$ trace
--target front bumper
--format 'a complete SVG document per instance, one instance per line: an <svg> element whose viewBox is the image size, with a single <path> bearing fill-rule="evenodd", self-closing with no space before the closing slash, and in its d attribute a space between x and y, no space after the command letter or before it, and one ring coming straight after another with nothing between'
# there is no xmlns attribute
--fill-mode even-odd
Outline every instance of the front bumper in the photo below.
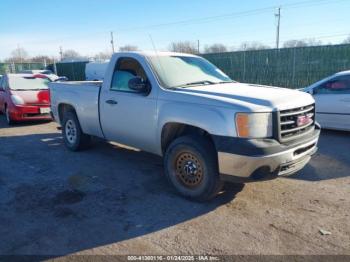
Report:
<svg viewBox="0 0 350 262"><path fill-rule="evenodd" d="M241 139L236 148L234 141L232 147L223 146L221 142L215 139L215 142L218 149L218 154L219 170L224 180L234 180L234 178L238 180L249 181L261 180L274 178L280 176L286 176L294 174L303 168L309 161L312 155L316 153L317 149L317 145L320 133L320 128L317 126L314 132L308 136L293 144L284 145L280 144L275 140L270 139L266 140L253 140L245 141ZM237 137L233 140L237 141Z"/></svg>
<svg viewBox="0 0 350 262"><path fill-rule="evenodd" d="M39 106L39 105L32 105L28 106L15 106L11 108L9 108L11 119L15 121L22 121L51 120L52 118L50 113L46 113L44 114L40 112L41 107L42 108L50 108L50 106L48 105Z"/></svg>

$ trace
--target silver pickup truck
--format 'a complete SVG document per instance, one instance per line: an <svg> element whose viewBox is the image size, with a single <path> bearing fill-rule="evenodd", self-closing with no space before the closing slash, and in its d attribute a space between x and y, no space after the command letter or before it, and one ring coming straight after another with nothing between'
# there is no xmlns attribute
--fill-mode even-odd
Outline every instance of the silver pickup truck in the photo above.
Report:
<svg viewBox="0 0 350 262"><path fill-rule="evenodd" d="M288 89L239 83L232 80L216 67L201 57L185 54L161 52L127 52L114 54L107 69L103 82L67 82L50 84L52 114L61 126L65 144L71 150L76 151L88 147L92 135L159 155L164 157L164 168L167 178L180 194L194 200L205 201L215 196L220 190L224 180L253 181L294 174L305 166L316 151L320 128L315 120L315 107L313 98L308 94Z"/></svg>

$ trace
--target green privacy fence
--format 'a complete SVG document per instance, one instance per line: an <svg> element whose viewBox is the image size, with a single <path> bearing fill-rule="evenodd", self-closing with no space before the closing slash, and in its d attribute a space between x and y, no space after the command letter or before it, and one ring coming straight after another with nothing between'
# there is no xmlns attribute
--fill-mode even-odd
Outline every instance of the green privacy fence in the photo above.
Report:
<svg viewBox="0 0 350 262"><path fill-rule="evenodd" d="M350 44L345 45L338 45L311 47L291 48L250 51L233 52L210 54L203 54L202 56L210 61L221 69L233 79L242 82L279 86L293 88L301 88L309 85L325 77L340 71L350 70Z"/></svg>
<svg viewBox="0 0 350 262"><path fill-rule="evenodd" d="M0 74L2 75L8 73L17 73L23 70L38 70L45 69L45 67L44 63L0 63Z"/></svg>
<svg viewBox="0 0 350 262"><path fill-rule="evenodd" d="M64 62L56 63L57 73L60 76L65 76L71 81L84 81L85 79L85 69L87 62L83 61L85 62Z"/></svg>

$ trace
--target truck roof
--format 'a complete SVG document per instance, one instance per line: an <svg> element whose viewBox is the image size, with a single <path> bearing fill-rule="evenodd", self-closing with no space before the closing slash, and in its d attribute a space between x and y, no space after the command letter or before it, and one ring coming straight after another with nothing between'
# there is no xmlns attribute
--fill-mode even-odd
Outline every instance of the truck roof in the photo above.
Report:
<svg viewBox="0 0 350 262"><path fill-rule="evenodd" d="M120 52L113 54L129 54L131 53L136 54L147 57L164 56L183 56L192 57L196 57L196 55L189 54L185 53L172 52L160 51L129 51L125 52Z"/></svg>
<svg viewBox="0 0 350 262"><path fill-rule="evenodd" d="M348 71L344 71L336 73L335 75L350 75L350 70L346 70Z"/></svg>

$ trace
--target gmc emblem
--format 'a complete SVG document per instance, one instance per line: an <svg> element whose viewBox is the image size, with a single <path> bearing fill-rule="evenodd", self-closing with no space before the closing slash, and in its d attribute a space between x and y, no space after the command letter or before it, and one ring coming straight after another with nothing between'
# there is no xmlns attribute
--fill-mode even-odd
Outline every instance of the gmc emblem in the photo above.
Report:
<svg viewBox="0 0 350 262"><path fill-rule="evenodd" d="M312 115L308 114L310 115L306 115L298 116L298 117L296 121L297 126L299 127L307 125L314 120L312 120Z"/></svg>

